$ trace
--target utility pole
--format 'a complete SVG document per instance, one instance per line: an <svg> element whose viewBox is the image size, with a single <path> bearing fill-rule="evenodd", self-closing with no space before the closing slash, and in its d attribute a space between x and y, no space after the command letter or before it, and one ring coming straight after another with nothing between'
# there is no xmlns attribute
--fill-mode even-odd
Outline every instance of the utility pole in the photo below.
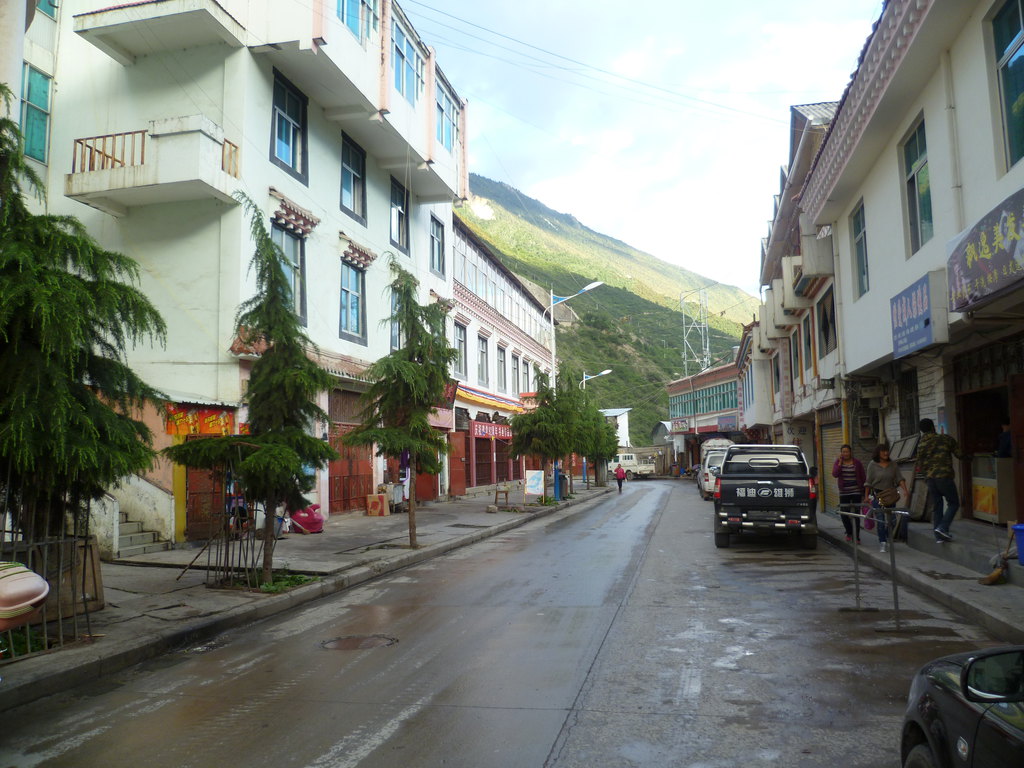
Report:
<svg viewBox="0 0 1024 768"><path fill-rule="evenodd" d="M694 373L698 373L710 368L710 353L708 323L708 305L707 292L705 288L699 288L682 295L680 299L680 305L683 315L683 350L684 378ZM696 294L696 312L687 311L687 300Z"/></svg>

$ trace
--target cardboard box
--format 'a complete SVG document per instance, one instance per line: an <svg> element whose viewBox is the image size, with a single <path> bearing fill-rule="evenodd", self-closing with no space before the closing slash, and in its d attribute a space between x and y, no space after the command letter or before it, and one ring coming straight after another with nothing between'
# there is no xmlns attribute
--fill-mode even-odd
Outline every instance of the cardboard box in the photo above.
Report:
<svg viewBox="0 0 1024 768"><path fill-rule="evenodd" d="M390 510L386 494L371 494L366 497L366 516L386 516L390 515Z"/></svg>

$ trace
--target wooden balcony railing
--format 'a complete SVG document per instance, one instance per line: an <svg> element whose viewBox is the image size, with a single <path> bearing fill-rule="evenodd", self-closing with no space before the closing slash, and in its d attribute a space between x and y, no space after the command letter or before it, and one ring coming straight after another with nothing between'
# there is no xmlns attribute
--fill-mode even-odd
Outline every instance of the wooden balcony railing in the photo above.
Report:
<svg viewBox="0 0 1024 768"><path fill-rule="evenodd" d="M79 139L75 139L72 173L111 169L128 166L143 165L145 161L145 152L146 130L141 130Z"/></svg>
<svg viewBox="0 0 1024 768"><path fill-rule="evenodd" d="M239 177L239 147L233 143L225 139L222 146L222 170L227 173L237 178Z"/></svg>

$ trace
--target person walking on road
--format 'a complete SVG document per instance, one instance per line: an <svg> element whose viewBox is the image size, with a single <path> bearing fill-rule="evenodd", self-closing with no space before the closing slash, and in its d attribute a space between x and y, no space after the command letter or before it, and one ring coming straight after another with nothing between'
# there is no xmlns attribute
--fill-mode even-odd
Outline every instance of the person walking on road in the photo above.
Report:
<svg viewBox="0 0 1024 768"><path fill-rule="evenodd" d="M886 514L881 511L882 506L891 507L897 502L883 504L879 498L886 491L897 489L901 490L906 498L907 486L898 466L890 458L889 446L885 444L878 444L874 452L873 457L866 470L863 503L870 503L872 508L872 517L876 520L880 552L884 553L888 551Z"/></svg>
<svg viewBox="0 0 1024 768"><path fill-rule="evenodd" d="M929 495L932 500L932 519L936 543L945 543L953 540L950 528L960 505L952 459L963 457L956 440L950 434L936 434L934 422L926 417L920 421L919 426L922 435L918 444L916 471L925 477Z"/></svg>
<svg viewBox="0 0 1024 768"><path fill-rule="evenodd" d="M852 455L852 448L849 444L845 444L841 446L840 456L835 461L832 471L832 476L837 479L840 508L841 513L852 512L858 512L861 501L866 480L866 474L863 464ZM846 541L850 542L856 539L856 544L860 543L861 522L859 517L852 517L847 514L840 514L846 534Z"/></svg>
<svg viewBox="0 0 1024 768"><path fill-rule="evenodd" d="M614 471L614 475L616 479L618 487L618 491L621 495L622 491L623 483L626 477L626 472L619 463Z"/></svg>

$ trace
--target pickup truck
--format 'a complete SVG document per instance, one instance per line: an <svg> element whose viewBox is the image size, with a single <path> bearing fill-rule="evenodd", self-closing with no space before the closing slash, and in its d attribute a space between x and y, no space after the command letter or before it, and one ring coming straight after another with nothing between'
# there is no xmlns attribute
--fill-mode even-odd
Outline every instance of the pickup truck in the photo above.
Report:
<svg viewBox="0 0 1024 768"><path fill-rule="evenodd" d="M818 529L816 523L816 468L809 467L799 445L733 445L727 451L720 468L715 472L714 509L714 538L716 547L723 548L730 546L730 536L741 532L798 535L803 548L812 549L817 547Z"/></svg>

